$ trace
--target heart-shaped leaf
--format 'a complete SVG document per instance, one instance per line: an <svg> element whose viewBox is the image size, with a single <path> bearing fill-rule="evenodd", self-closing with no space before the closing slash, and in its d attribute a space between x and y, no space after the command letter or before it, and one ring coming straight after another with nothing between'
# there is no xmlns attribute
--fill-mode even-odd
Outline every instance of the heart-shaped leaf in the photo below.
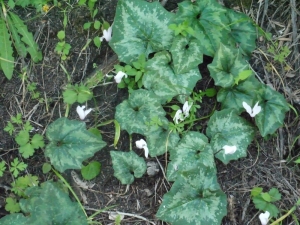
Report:
<svg viewBox="0 0 300 225"><path fill-rule="evenodd" d="M147 58L150 53L168 49L171 45L173 36L173 32L168 27L170 21L174 15L163 8L159 2L148 3L143 0L119 0L116 11L113 27L113 36L109 43L112 48L117 54L120 61L130 64L130 62L137 61L139 56L144 53Z"/></svg>
<svg viewBox="0 0 300 225"><path fill-rule="evenodd" d="M248 58L253 50L257 47L255 42L257 37L256 27L253 25L253 21L246 15L242 13L237 12L231 9L227 9L228 13L228 17L230 22L230 30L231 28L230 36L234 39L236 43L239 47L244 55Z"/></svg>
<svg viewBox="0 0 300 225"><path fill-rule="evenodd" d="M111 155L114 172L114 176L123 184L129 184L133 183L134 179L134 177L139 178L143 176L143 175L146 171L147 167L145 162L143 158L138 156L135 152L131 151L130 152L110 151L110 155Z"/></svg>
<svg viewBox="0 0 300 225"><path fill-rule="evenodd" d="M252 141L254 137L254 129L249 122L244 119L237 114L236 110L230 109L225 109L221 111L216 111L211 117L208 123L208 127L206 131L208 137L211 138L211 143L213 150L216 154L216 158L220 159L223 163L227 164L231 160L235 160L242 157L245 157L247 153L247 147ZM236 151L232 154L226 154L222 147L227 146L236 146Z"/></svg>
<svg viewBox="0 0 300 225"><path fill-rule="evenodd" d="M61 172L63 172L67 169L80 169L82 166L82 162L92 156L106 145L106 143L96 136L87 130L85 122L77 121L70 120L66 118L60 118L50 124L47 130L46 135L50 143L46 146L45 155L50 158L51 163L55 168Z"/></svg>
<svg viewBox="0 0 300 225"><path fill-rule="evenodd" d="M170 150L170 158L171 162L168 164L167 173L167 177L169 181L175 181L178 176L180 172L193 170L201 166L208 167L212 169L215 169L214 157L213 152L208 143L207 137L203 134L196 132L191 131L184 135L178 144L176 148Z"/></svg>
<svg viewBox="0 0 300 225"><path fill-rule="evenodd" d="M250 105L252 106L252 105L256 104L256 102L260 100L259 93L262 93L264 88L263 84L262 84L253 76L252 76L243 81L237 85L231 86L227 88L222 88L218 93L217 97L217 101L222 103L222 109L230 108L235 109L236 109L238 113L245 111L245 110L242 103L245 102Z"/></svg>
<svg viewBox="0 0 300 225"><path fill-rule="evenodd" d="M285 114L289 109L289 106L283 96L266 85L263 92L262 97L261 95L262 100L259 105L260 105L262 109L260 113L255 116L255 120L256 124L257 125L262 136L264 137L269 134L273 134L277 129L283 125Z"/></svg>
<svg viewBox="0 0 300 225"><path fill-rule="evenodd" d="M196 85L197 81L201 79L201 76L198 68L193 69L186 73L182 74L175 74L170 64L171 60L171 56L168 52L164 51L165 52L160 52L155 54L155 56L146 63L146 71L143 77L143 85L148 89L153 91L160 99L161 103L165 103L167 100L171 99L176 96L181 96L186 97L183 95L189 96L193 90L194 86Z"/></svg>
<svg viewBox="0 0 300 225"><path fill-rule="evenodd" d="M116 120L120 123L121 128L125 130L130 134L134 133L138 133L144 135L148 128L148 124L154 116L163 120L165 115L166 114L159 101L159 98L151 91L140 89L131 92L129 99L124 101L116 107L116 111L115 116Z"/></svg>
<svg viewBox="0 0 300 225"><path fill-rule="evenodd" d="M220 47L216 53L212 63L208 65L208 68L210 72L211 77L214 79L216 85L226 88L232 86L235 82L235 78L239 76L239 75L242 71L249 70L249 66L245 61L242 56L240 52L235 49L231 47L228 47L220 43Z"/></svg>
<svg viewBox="0 0 300 225"><path fill-rule="evenodd" d="M187 37L181 36L177 36L174 40L171 48L170 51L172 55L173 62L174 68L176 74L180 74L188 72L192 69L196 68L197 66L203 62L203 55L200 48L201 45L198 40L194 38L189 40L189 38Z"/></svg>
<svg viewBox="0 0 300 225"><path fill-rule="evenodd" d="M174 225L192 225L221 224L221 220L227 213L226 207L227 205L227 198L220 188L216 176L215 170L207 167L195 170L193 173L188 172L183 174L177 178L170 191L164 195L162 204L160 206L156 216L161 219Z"/></svg>

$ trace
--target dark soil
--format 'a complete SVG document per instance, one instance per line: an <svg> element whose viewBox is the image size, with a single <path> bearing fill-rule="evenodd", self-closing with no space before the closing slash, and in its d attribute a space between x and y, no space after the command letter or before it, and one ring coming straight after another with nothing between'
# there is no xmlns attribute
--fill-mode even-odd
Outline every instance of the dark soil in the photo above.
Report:
<svg viewBox="0 0 300 225"><path fill-rule="evenodd" d="M106 71L112 70L111 61L114 54L105 41L99 50L92 43L83 51L88 39L100 34L95 31L86 32L82 28L84 23L91 20L89 10L85 7L80 7L75 4L62 3L60 8L54 7L46 14L37 13L35 9L29 8L17 8L13 10L27 23L29 30L35 34L36 40L43 54L43 60L36 64L32 63L29 57L24 60L25 64L18 60L13 79L9 81L3 78L2 70L0 73L0 159L10 163L13 158L19 157L18 148L13 138L3 130L10 118L18 113L22 114L24 121L29 120L34 127L36 133L45 134L48 125L59 117L64 116L65 110L62 95L62 91L68 82L67 77L60 65L64 66L69 73L73 84L79 83L94 73L93 63ZM247 157L225 165L217 162L219 184L228 197L228 214L223 220L222 224L260 224L258 218L258 211L250 200L250 192L253 187L260 186L266 191L273 187L277 187L282 195L282 200L276 205L284 212L289 210L300 196L299 175L299 167L291 162L299 155L299 144L291 145L299 133L297 130L299 121L294 112L290 111L287 115L285 126L279 130L278 134L268 140L258 138L249 148ZM157 220L155 216L164 194L172 187L164 178L162 171L153 177L146 175L142 178L135 180L133 184L127 187L121 184L113 175L112 164L109 151L114 149L112 145L114 138L114 128L112 124L101 127L102 137L109 145L97 153L91 160L98 160L102 165L101 174L94 180L95 186L89 190L82 190L73 182L68 171L64 175L79 196L83 193L87 196L86 208L89 215L100 209L111 206L110 211L117 211L141 216L157 224L168 224ZM118 89L115 83L104 86L98 86L94 90L95 101L88 102L88 106L95 109L92 115L88 117L87 128L114 118L115 106L127 98L127 92L123 89ZM54 174L42 174L42 164L47 161L42 149L35 152L34 156L24 161L29 165L25 173L37 175L40 183L50 179L57 179ZM62 9L67 9L68 21L66 32L66 40L72 47L68 60L62 62L54 50L58 41L57 34L63 27L62 23L63 17ZM0 217L9 214L4 210L5 198L12 194L9 189L14 177L7 171L0 179ZM117 0L109 0L96 3L100 13L96 17L100 20L107 20L111 25L113 21ZM37 83L38 90L46 101L41 103L31 97L18 75L22 73L23 65L27 65L28 81ZM266 78L259 58L255 53L251 63L264 81L270 80L274 87L281 92L285 91L276 78ZM203 79L196 85L196 90L203 90L214 85L208 74L207 63L199 66ZM209 114L215 103L212 99L204 97L199 116L204 116ZM122 132L118 147L119 151L129 149L129 139L126 133ZM126 216L121 224L149 224L148 222L133 216ZM284 82L295 91L299 89L299 77L292 79L287 78ZM107 213L100 213L95 220L104 224L111 224ZM167 162L164 155L158 158L151 158L147 161L159 161L165 169ZM70 118L78 119L75 103L70 110ZM168 10L176 9L176 1L168 1L166 6ZM282 224L294 224L292 219L288 217ZM141 156L145 153L141 150L134 148L135 152ZM205 123L199 124L201 130L205 131ZM292 104L299 111L299 105ZM299 207L295 214L300 215Z"/></svg>

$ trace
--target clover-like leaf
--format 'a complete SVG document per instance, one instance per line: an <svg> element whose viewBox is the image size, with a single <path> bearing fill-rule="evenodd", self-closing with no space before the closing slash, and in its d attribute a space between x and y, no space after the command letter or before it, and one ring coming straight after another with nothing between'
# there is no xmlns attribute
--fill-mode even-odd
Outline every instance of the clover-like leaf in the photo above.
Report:
<svg viewBox="0 0 300 225"><path fill-rule="evenodd" d="M253 105L258 101L260 100L259 93L262 93L264 86L253 76L252 76L243 81L237 85L231 86L227 88L222 88L218 93L217 97L217 101L222 103L222 109L230 108L235 109L236 109L238 113L245 111L242 102L247 102L247 104Z"/></svg>
<svg viewBox="0 0 300 225"><path fill-rule="evenodd" d="M216 53L212 63L208 65L208 68L210 72L211 77L214 79L215 85L222 86L220 87L226 88L232 86L235 82L235 78L239 76L239 75L242 71L249 70L249 66L243 58L240 52L235 49L231 47L228 47L220 43L220 47Z"/></svg>
<svg viewBox="0 0 300 225"><path fill-rule="evenodd" d="M26 189L25 194L28 197L25 199L21 199L19 203L22 211L26 216L20 213L15 214L11 214L0 219L0 224L21 225L28 225L26 224L35 225L47 224L68 225L87 225L87 219L84 214L77 202L76 203L71 201L68 195L58 184L51 181L47 181L40 186L42 187L36 186L30 187Z"/></svg>
<svg viewBox="0 0 300 225"><path fill-rule="evenodd" d="M153 58L147 61L146 66L146 71L143 77L143 83L144 87L154 92L158 96L162 103L164 103L168 100L176 96L181 96L186 97L183 95L189 96L193 90L198 80L200 80L201 76L198 68L195 68L186 73L180 74L175 74L170 64L171 60L171 56L168 52L164 51L155 54Z"/></svg>
<svg viewBox="0 0 300 225"><path fill-rule="evenodd" d="M257 36L256 28L253 24L253 21L246 15L242 13L238 12L235 11L231 9L227 9L227 13L230 23L230 30L231 28L230 36L234 39L236 43L239 47L244 55L248 58L253 50L256 48L256 41L255 43Z"/></svg>
<svg viewBox="0 0 300 225"><path fill-rule="evenodd" d="M159 98L151 91L140 89L138 90L132 91L130 95L128 100L126 100L119 104L116 108L115 118L119 122L122 129L127 131L130 134L134 133L145 134L148 128L147 123L150 122L153 115L157 116L159 118L163 119L166 114L160 103Z"/></svg>
<svg viewBox="0 0 300 225"><path fill-rule="evenodd" d="M208 123L208 127L206 131L207 135L211 139L211 143L213 150L216 154L216 158L220 159L223 163L227 164L231 160L235 160L242 157L245 157L247 153L247 147L252 141L254 137L254 129L250 123L238 115L236 110L232 109L225 109L221 111L216 111L211 117ZM236 151L232 154L226 154L222 147L227 146L236 146Z"/></svg>
<svg viewBox="0 0 300 225"><path fill-rule="evenodd" d="M130 152L110 151L110 154L112 158L112 162L114 171L114 176L123 184L129 184L133 183L134 179L134 177L139 178L143 176L143 175L146 171L147 167L145 162L143 158L138 156L135 152L131 151Z"/></svg>
<svg viewBox="0 0 300 225"><path fill-rule="evenodd" d="M103 148L107 144L96 136L87 130L85 122L77 121L70 120L66 118L60 118L50 124L47 130L46 135L50 143L46 146L45 155L50 158L51 163L55 168L61 172L65 171L67 169L80 169L82 166L82 162L92 156L96 152Z"/></svg>
<svg viewBox="0 0 300 225"><path fill-rule="evenodd" d="M174 15L163 8L163 6L158 2L149 3L143 0L119 0L117 6L113 27L113 35L109 44L117 54L120 61L130 64L130 62L137 61L139 56L144 53L147 58L150 53L168 49L171 45L173 36L173 32L168 27L169 24Z"/></svg>
<svg viewBox="0 0 300 225"><path fill-rule="evenodd" d="M260 105L262 109L260 113L255 116L255 120L256 124L257 125L262 136L264 137L269 134L273 134L277 129L283 125L285 114L289 109L289 107L286 101L283 96L279 93L273 90L269 87L266 84L262 95L262 97L261 95L262 100L259 105Z"/></svg>
<svg viewBox="0 0 300 225"><path fill-rule="evenodd" d="M226 207L227 205L227 200L226 196L221 190L217 181L215 170L207 167L203 167L200 169L184 173L177 178L170 191L164 195L162 204L160 206L156 216L162 220L170 223L173 225L192 225L221 224L221 220L227 213Z"/></svg>
<svg viewBox="0 0 300 225"><path fill-rule="evenodd" d="M171 47L170 51L172 55L173 62L175 73L178 74L186 73L195 68L200 64L203 62L203 55L200 48L201 44L198 40L194 38L189 40L189 38L187 37L181 36L177 36L173 41L172 47Z"/></svg>
<svg viewBox="0 0 300 225"><path fill-rule="evenodd" d="M187 172L199 167L208 167L212 169L215 169L214 157L213 152L208 143L208 139L205 135L198 132L191 131L186 134L183 137L175 148L170 150L170 158L171 162L168 164L167 173L167 177L169 181L175 181L179 173L184 171Z"/></svg>

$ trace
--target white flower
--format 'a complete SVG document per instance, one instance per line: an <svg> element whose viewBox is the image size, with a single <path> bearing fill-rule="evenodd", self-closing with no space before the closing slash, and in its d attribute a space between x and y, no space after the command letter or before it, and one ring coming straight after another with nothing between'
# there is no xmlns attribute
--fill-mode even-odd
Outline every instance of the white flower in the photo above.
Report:
<svg viewBox="0 0 300 225"><path fill-rule="evenodd" d="M142 139L141 139L137 141L136 142L136 147L140 149L144 149L145 153L145 157L148 158L149 151L147 145L146 141Z"/></svg>
<svg viewBox="0 0 300 225"><path fill-rule="evenodd" d="M123 77L125 76L126 79L128 76L127 74L122 71L120 71L117 73L118 74L114 76L115 81L116 83L120 83Z"/></svg>
<svg viewBox="0 0 300 225"><path fill-rule="evenodd" d="M222 147L224 150L226 155L227 154L232 154L236 152L237 148L236 146L230 146L226 145Z"/></svg>
<svg viewBox="0 0 300 225"><path fill-rule="evenodd" d="M188 103L188 101L185 101L185 102L182 109L183 113L185 117L185 118L189 116L189 112L193 104L192 102L190 106Z"/></svg>
<svg viewBox="0 0 300 225"><path fill-rule="evenodd" d="M80 106L78 105L76 109L77 112L81 120L84 120L87 115L93 110L92 108L85 110L84 111L85 107L86 106Z"/></svg>
<svg viewBox="0 0 300 225"><path fill-rule="evenodd" d="M265 213L261 213L259 216L259 218L261 222L262 225L267 225L269 218L270 214L267 210Z"/></svg>
<svg viewBox="0 0 300 225"><path fill-rule="evenodd" d="M174 115L173 122L174 120L176 124L178 124L178 120L184 121L183 120L183 114L181 109L178 109L176 112L175 117Z"/></svg>
<svg viewBox="0 0 300 225"><path fill-rule="evenodd" d="M108 43L111 39L112 33L112 26L110 26L107 30L103 30L103 35L104 36L100 37L101 42L102 42L104 38Z"/></svg>
<svg viewBox="0 0 300 225"><path fill-rule="evenodd" d="M251 117L255 117L261 110L261 106L258 105L259 102L257 102L253 108L253 109L245 102L241 103L243 104L243 106L247 112Z"/></svg>

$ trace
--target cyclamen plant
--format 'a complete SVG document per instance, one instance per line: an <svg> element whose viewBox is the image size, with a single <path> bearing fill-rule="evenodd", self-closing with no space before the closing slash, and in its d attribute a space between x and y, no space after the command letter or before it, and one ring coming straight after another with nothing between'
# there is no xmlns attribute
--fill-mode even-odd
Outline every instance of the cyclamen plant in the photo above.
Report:
<svg viewBox="0 0 300 225"><path fill-rule="evenodd" d="M247 61L256 47L257 27L250 18L245 15L223 7L213 0L190 1L186 0L178 4L178 11L174 13L167 12L158 2L149 3L142 0L119 0L114 21L112 38L109 44L116 53L120 61L130 66L137 61L141 54L145 54L146 60L142 81L143 89L131 91L128 99L117 106L115 117L122 129L127 131L129 135L134 133L146 136L142 146L137 142L139 148L145 146L151 157L158 156L169 152L170 156L166 176L169 181L174 181L172 188L164 197L156 216L161 219L174 225L186 225L220 224L222 219L226 215L227 198L217 182L215 157L226 164L233 160L246 156L248 147L254 138L257 130L265 137L274 133L283 123L285 113L289 110L289 106L282 95L257 80ZM208 65L209 72L219 90L217 96L217 101L221 103L221 111L215 111L209 120L205 135L195 131L186 131L179 133L170 126L170 117L165 109L171 99L175 100L184 105L183 109L178 109L173 119L175 124L180 124L187 116L192 103L185 102L201 77L198 67L203 61L203 54L213 58L212 63ZM146 164L143 158L138 156L133 150L128 152L110 151L116 176L123 184L131 184L134 179L142 176L146 170ZM253 118L252 123L240 116L245 111ZM154 118L161 123L150 123ZM123 70L122 77L127 72Z"/></svg>

